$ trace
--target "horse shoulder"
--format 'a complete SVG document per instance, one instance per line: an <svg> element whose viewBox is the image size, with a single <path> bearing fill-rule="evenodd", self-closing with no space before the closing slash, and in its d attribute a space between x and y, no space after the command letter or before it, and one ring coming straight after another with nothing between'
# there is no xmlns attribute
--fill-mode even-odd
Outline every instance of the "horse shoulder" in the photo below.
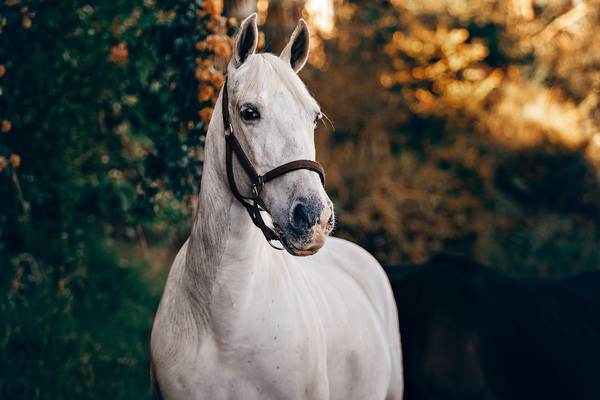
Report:
<svg viewBox="0 0 600 400"><path fill-rule="evenodd" d="M401 398L403 390L402 367L402 357L400 343L400 334L396 304L390 283L384 270L377 260L369 253L358 245L342 239L330 237L327 243L316 256L322 252L323 263L331 262L331 267L350 278L355 285L351 285L354 289L358 286L370 305L370 313L374 318L375 324L368 328L377 330L386 344L383 349L388 367L378 366L380 374L389 374L388 389L385 399L394 399ZM355 298L358 293L355 291L344 298L344 302L348 302L350 298Z"/></svg>
<svg viewBox="0 0 600 400"><path fill-rule="evenodd" d="M369 298L374 305L388 309L392 304L395 312L395 304L393 295L389 281L385 272L377 260L363 248L353 243L346 240L333 237L330 237L327 244L321 251L325 250L323 255L331 259L337 268L338 268L355 282Z"/></svg>
<svg viewBox="0 0 600 400"><path fill-rule="evenodd" d="M188 242L186 242L179 251L171 267L153 324L150 342L151 364L151 383L155 398L160 400L163 393L168 393L172 391L172 387L177 382L163 380L165 376L179 376L190 375L188 369L193 363L195 351L200 347L205 336L201 330L202 325L198 323L199 318L195 315L196 311L181 288L183 279L185 279L184 270Z"/></svg>
<svg viewBox="0 0 600 400"><path fill-rule="evenodd" d="M155 340L171 333L173 318L179 314L178 310L182 305L180 301L181 292L181 283L184 278L184 272L188 241L186 241L179 251L171 266L155 318L152 334L152 345Z"/></svg>
<svg viewBox="0 0 600 400"><path fill-rule="evenodd" d="M377 260L369 253L358 245L342 239L330 237L324 247L315 256L315 264L319 264L323 270L327 272L326 278L341 291L341 302L347 305L354 302L355 306L362 304L366 306L365 310L373 317L382 334L386 335L399 349L399 327L396 303L390 283L384 270Z"/></svg>

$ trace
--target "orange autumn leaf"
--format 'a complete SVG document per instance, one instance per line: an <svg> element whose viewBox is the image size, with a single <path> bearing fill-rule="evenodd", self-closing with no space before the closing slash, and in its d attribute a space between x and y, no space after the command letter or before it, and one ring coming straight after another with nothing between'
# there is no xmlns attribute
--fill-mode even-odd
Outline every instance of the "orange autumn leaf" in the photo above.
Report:
<svg viewBox="0 0 600 400"><path fill-rule="evenodd" d="M11 122L7 120L4 120L2 121L1 130L4 134L5 133L9 132L11 130L12 126Z"/></svg>
<svg viewBox="0 0 600 400"><path fill-rule="evenodd" d="M10 158L10 162L13 167L16 168L20 166L21 162L21 158L19 155L15 154L11 154Z"/></svg>

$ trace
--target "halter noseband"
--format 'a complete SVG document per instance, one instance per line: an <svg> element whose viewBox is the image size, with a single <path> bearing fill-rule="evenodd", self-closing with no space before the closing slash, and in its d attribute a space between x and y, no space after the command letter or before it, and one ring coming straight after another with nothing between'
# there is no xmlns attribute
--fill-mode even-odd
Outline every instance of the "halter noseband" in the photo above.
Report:
<svg viewBox="0 0 600 400"><path fill-rule="evenodd" d="M234 134L230 120L227 81L226 77L223 89L222 108L223 122L225 131L226 147L226 169L230 188L235 198L245 207L253 222L260 229L271 246L277 249L282 250L272 244L272 240L279 240L279 235L266 225L260 213L263 210L259 207L258 202L263 186L270 181L286 173L301 169L307 169L318 173L322 182L323 186L325 182L325 172L322 166L317 162L309 160L297 160L286 163L269 171L263 175L259 175L248 158ZM252 198L244 198L239 191L236 184L233 172L233 160L232 153L234 153L248 176L252 184ZM253 201L250 203L246 200Z"/></svg>

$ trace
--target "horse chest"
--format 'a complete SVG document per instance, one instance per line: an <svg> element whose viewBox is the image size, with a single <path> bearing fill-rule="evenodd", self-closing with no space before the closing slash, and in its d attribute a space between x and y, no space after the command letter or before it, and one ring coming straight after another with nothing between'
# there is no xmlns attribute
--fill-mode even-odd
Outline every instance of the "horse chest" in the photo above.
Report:
<svg viewBox="0 0 600 400"><path fill-rule="evenodd" d="M243 335L227 338L227 343L211 334L206 335L197 354L188 354L181 358L171 373L179 378L170 392L177 393L173 398L226 399L324 399L328 398L329 389L327 383L326 361L319 356L321 352L314 340L286 337L278 337L274 334L266 335L256 331L254 335Z"/></svg>

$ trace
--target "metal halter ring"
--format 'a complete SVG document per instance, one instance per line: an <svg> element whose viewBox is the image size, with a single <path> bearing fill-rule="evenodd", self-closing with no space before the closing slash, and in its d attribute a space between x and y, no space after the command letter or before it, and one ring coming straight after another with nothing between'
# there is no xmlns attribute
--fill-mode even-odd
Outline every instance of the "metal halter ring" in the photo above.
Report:
<svg viewBox="0 0 600 400"><path fill-rule="evenodd" d="M255 199L258 199L264 185L264 180L263 176L259 176L257 179L257 180L252 186L252 193Z"/></svg>

